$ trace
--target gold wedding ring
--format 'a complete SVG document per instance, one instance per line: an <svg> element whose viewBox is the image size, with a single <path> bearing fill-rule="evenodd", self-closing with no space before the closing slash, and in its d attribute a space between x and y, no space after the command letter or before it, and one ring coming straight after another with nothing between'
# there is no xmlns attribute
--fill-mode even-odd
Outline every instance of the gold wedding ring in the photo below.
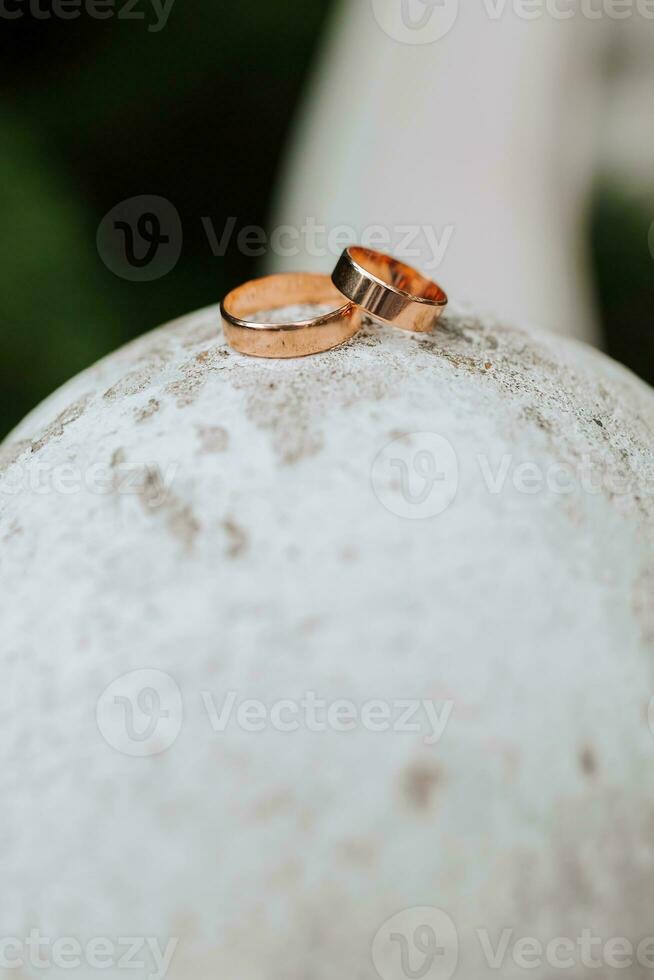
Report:
<svg viewBox="0 0 654 980"><path fill-rule="evenodd" d="M235 289L227 295L221 304L221 313L226 341L238 352L258 357L275 358L291 358L302 357L332 349L352 338L359 328L362 318L361 311L338 291L326 275L297 273L274 275L251 281ZM302 304L329 305L332 309L315 317L294 322L261 322L251 319L257 313Z"/></svg>
<svg viewBox="0 0 654 980"><path fill-rule="evenodd" d="M358 246L345 249L332 275L333 284L348 299L370 315L402 329L419 332L427 332L432 330L448 302L447 295L436 283L422 275L412 267L380 252Z"/></svg>

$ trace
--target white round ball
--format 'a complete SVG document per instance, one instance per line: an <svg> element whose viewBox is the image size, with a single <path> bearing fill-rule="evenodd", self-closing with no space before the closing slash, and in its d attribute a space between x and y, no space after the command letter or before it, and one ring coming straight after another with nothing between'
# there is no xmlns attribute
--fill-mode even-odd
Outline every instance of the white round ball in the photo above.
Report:
<svg viewBox="0 0 654 980"><path fill-rule="evenodd" d="M403 922L414 974L435 979L492 974L480 929L496 949L505 926L513 930L501 976L522 976L513 945L522 937L577 939L585 928L637 942L654 931L648 915L654 875L652 840L654 739L648 717L654 647L654 394L605 356L580 345L451 313L430 337L367 325L352 344L299 361L261 361L234 354L224 345L215 308L184 318L136 341L74 379L27 417L0 453L0 541L3 698L0 707L3 786L1 922L6 936L75 937L82 949L78 980L97 976L87 944L96 936L115 944L104 977L125 976L117 958L121 937L141 937L146 977L166 972L170 980L408 979L400 953ZM446 951L424 967L416 937L420 923L444 925ZM158 972L150 943L174 953ZM551 977L551 964L542 961L531 977ZM622 978L641 976L636 964Z"/></svg>

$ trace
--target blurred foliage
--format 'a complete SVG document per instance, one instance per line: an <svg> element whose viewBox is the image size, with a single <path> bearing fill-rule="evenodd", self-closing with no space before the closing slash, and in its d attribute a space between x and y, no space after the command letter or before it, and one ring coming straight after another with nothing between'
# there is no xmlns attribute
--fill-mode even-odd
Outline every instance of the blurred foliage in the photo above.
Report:
<svg viewBox="0 0 654 980"><path fill-rule="evenodd" d="M153 33L151 0L139 0L137 11L150 11L149 20L44 19L30 14L3 23L0 38L0 207L0 438L57 385L120 344L172 317L214 302L230 287L258 273L257 261L232 248L220 260L211 254L201 219L209 216L219 231L232 215L238 219L237 229L251 224L265 226L280 157L331 0L248 0L248 4L229 4L214 0L175 0L166 27ZM611 352L653 380L652 334L643 327L650 322L654 287L654 262L647 247L650 208L623 198L615 188L602 188L597 198L592 228L602 313ZM132 283L114 276L101 261L94 242L101 218L119 202L142 193L167 197L180 213L184 231L183 255L172 273L152 283ZM48 0L39 0L39 10L46 10Z"/></svg>
<svg viewBox="0 0 654 980"><path fill-rule="evenodd" d="M0 325L2 349L0 388L2 395L0 426L3 430L20 418L48 390L89 363L121 338L97 261L88 246L86 220L69 177L43 144L3 118L0 128L0 199L2 254L0 265Z"/></svg>
<svg viewBox="0 0 654 980"><path fill-rule="evenodd" d="M599 310L610 355L628 366L654 386L654 198L645 199L629 194L611 182L598 188L593 214L591 239L599 293Z"/></svg>
<svg viewBox="0 0 654 980"><path fill-rule="evenodd" d="M250 0L246 5L203 0L176 0L166 26L156 34L147 28L155 20L149 0L140 0L137 11L150 11L148 20L93 19L83 14L75 20L39 19L29 15L3 23L0 35L0 377L0 438L46 395L86 365L136 335L171 318L217 301L228 288L257 273L257 262L232 248L220 260L211 253L201 219L209 216L219 233L230 216L238 217L237 229L252 224L265 226L281 154L330 3L326 0ZM94 245L100 219L119 202L142 193L167 197L180 213L184 231L184 253L174 271L153 283L132 283L116 277L103 264Z"/></svg>

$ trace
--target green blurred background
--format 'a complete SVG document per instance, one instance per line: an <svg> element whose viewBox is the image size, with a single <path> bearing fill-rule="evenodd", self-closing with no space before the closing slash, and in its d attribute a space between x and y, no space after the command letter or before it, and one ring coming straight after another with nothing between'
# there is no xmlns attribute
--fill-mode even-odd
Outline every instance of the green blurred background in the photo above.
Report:
<svg viewBox="0 0 654 980"><path fill-rule="evenodd" d="M263 260L241 254L233 238L224 258L213 257L200 218L209 215L219 231L231 216L238 226L266 225L284 147L331 4L326 0L254 0L228 5L217 0L176 0L163 31L147 30L156 20L145 0L133 9L148 12L146 20L44 18L49 5L42 0L39 7L14 20L3 20L0 41L0 196L2 203L0 229L0 438L57 385L120 344L171 318L217 301L227 289L258 273ZM654 384L654 262L647 244L654 207L614 185L597 187L589 229L607 350ZM183 221L184 250L173 272L153 282L131 282L114 275L97 254L96 235L100 219L120 201L141 194L161 195L174 203Z"/></svg>

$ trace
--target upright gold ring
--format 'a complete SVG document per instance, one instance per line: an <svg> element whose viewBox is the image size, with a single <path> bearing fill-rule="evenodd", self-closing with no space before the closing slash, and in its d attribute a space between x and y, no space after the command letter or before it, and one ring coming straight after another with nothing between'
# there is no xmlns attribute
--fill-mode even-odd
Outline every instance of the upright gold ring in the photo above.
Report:
<svg viewBox="0 0 654 980"><path fill-rule="evenodd" d="M253 356L271 358L291 358L307 356L334 348L350 339L358 331L362 317L361 312L338 291L327 276L315 274L292 273L273 275L248 282L229 293L221 303L221 313L226 341L238 352ZM257 313L302 304L329 305L333 309L312 318L286 322L259 322L250 318Z"/></svg>
<svg viewBox="0 0 654 980"><path fill-rule="evenodd" d="M422 275L414 268L382 253L366 248L356 246L345 249L332 275L332 282L342 294L370 315L402 329L419 332L431 331L448 303L447 295L436 283Z"/></svg>

